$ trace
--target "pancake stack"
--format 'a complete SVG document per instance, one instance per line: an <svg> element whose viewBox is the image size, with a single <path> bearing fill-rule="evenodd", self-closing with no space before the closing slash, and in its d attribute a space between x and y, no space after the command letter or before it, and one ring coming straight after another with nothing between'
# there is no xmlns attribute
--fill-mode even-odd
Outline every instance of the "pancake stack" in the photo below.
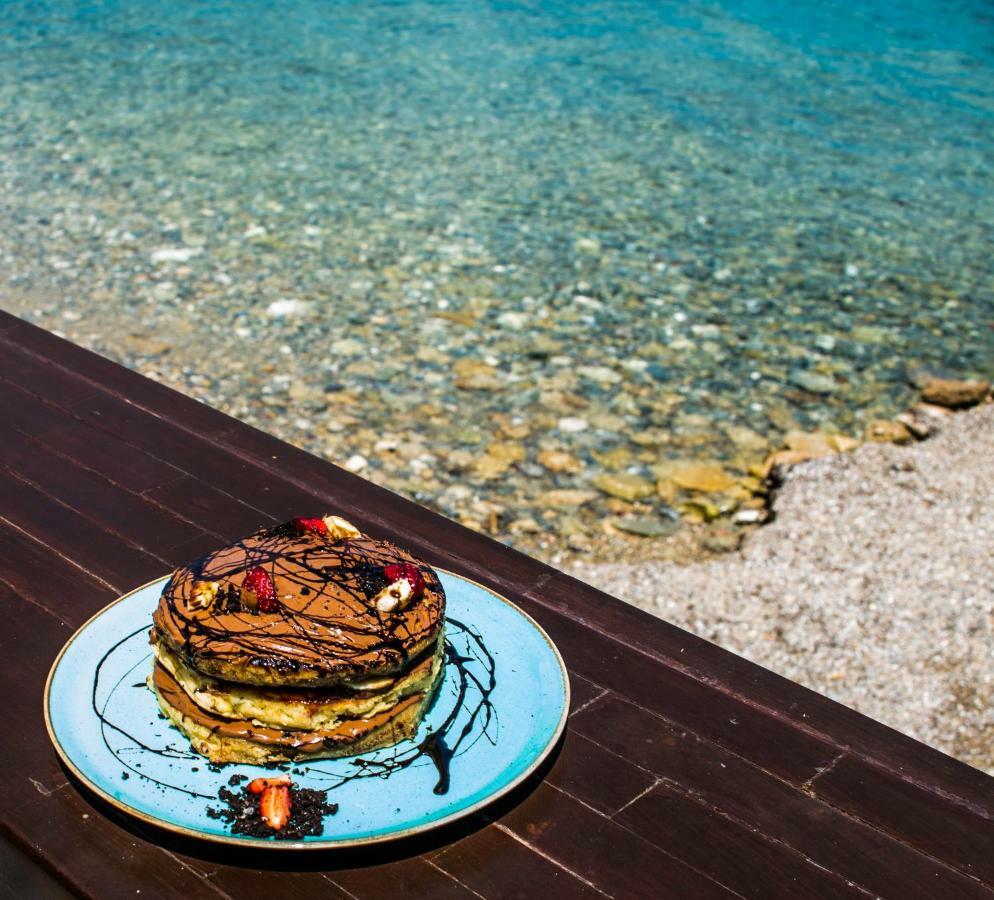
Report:
<svg viewBox="0 0 994 900"><path fill-rule="evenodd" d="M189 738L194 749L214 762L264 763L345 756L389 746L414 735L441 679L443 667L445 593L435 571L392 543L367 538L341 517L303 518L259 531L172 573L153 616L151 639L156 661L148 681L164 714Z"/></svg>

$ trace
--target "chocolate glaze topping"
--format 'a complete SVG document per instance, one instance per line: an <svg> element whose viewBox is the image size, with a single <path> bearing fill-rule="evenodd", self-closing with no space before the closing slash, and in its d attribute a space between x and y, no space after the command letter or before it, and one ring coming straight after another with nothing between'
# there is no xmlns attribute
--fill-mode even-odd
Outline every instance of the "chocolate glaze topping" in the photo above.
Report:
<svg viewBox="0 0 994 900"><path fill-rule="evenodd" d="M391 543L364 537L338 540L314 533L299 534L284 525L262 530L176 571L165 587L153 617L158 634L196 669L246 683L322 686L400 672L436 638L444 616L445 592L432 568ZM373 600L387 582L382 568L392 563L410 563L418 567L426 584L424 594L396 613L380 613ZM238 598L246 572L258 566L265 570L274 582L278 604L276 612L264 613L243 608ZM217 581L221 585L215 601L204 609L193 596L196 582Z"/></svg>

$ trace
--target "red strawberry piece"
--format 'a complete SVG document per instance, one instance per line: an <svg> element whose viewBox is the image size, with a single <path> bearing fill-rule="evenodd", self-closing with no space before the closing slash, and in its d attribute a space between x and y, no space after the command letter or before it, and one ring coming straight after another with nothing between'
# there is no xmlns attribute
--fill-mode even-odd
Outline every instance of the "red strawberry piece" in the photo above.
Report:
<svg viewBox="0 0 994 900"><path fill-rule="evenodd" d="M262 794L266 788L273 786L284 785L288 787L292 784L289 775L282 775L271 778L256 778L247 785L247 790L253 794Z"/></svg>
<svg viewBox="0 0 994 900"><path fill-rule="evenodd" d="M297 517L291 520L291 525L302 535L308 533L312 533L322 535L328 535L328 528L324 521L320 518Z"/></svg>
<svg viewBox="0 0 994 900"><path fill-rule="evenodd" d="M242 603L250 608L254 608L263 613L275 612L278 608L275 586L272 579L268 573L260 567L255 567L248 572L241 585Z"/></svg>
<svg viewBox="0 0 994 900"><path fill-rule="evenodd" d="M384 566L383 571L390 584L399 580L405 580L411 585L411 600L417 600L424 592L426 586L423 576L417 566L404 562Z"/></svg>
<svg viewBox="0 0 994 900"><path fill-rule="evenodd" d="M260 802L260 813L263 820L267 825L275 830L279 830L286 824L290 817L292 805L290 787L285 784L271 784L262 791Z"/></svg>

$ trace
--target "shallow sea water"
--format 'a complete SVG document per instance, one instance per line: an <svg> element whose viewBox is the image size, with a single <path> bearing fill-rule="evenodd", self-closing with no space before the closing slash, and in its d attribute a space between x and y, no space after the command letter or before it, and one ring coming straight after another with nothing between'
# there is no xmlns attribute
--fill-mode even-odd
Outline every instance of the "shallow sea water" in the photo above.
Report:
<svg viewBox="0 0 994 900"><path fill-rule="evenodd" d="M532 549L584 545L618 515L670 526L673 497L642 497L635 506L590 488L606 472L654 481L653 467L672 459L716 459L740 473L792 427L861 434L868 421L898 413L914 396L908 380L921 368L963 375L994 375L994 15L984 2L745 2L613 2L169 3L3 3L0 15L0 301L7 308L466 522ZM550 450L570 455L549 469Z"/></svg>

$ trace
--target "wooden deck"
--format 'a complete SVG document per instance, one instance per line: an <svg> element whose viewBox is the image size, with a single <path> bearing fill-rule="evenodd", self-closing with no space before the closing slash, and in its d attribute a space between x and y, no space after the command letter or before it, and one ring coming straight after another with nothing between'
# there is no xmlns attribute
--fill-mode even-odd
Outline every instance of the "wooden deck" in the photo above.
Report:
<svg viewBox="0 0 994 900"><path fill-rule="evenodd" d="M0 609L0 661L6 702L0 774L0 890L12 896L56 896L60 885L73 894L97 897L379 897L395 895L473 897L782 897L871 896L944 898L994 896L994 779L920 743L278 440L6 314L0 314ZM49 664L76 627L118 595L260 525L327 510L337 511L374 535L394 540L430 561L492 586L532 614L558 644L570 670L574 707L559 754L543 774L494 808L427 838L355 852L259 856L166 836L110 810L67 777L48 741L40 709Z"/></svg>

